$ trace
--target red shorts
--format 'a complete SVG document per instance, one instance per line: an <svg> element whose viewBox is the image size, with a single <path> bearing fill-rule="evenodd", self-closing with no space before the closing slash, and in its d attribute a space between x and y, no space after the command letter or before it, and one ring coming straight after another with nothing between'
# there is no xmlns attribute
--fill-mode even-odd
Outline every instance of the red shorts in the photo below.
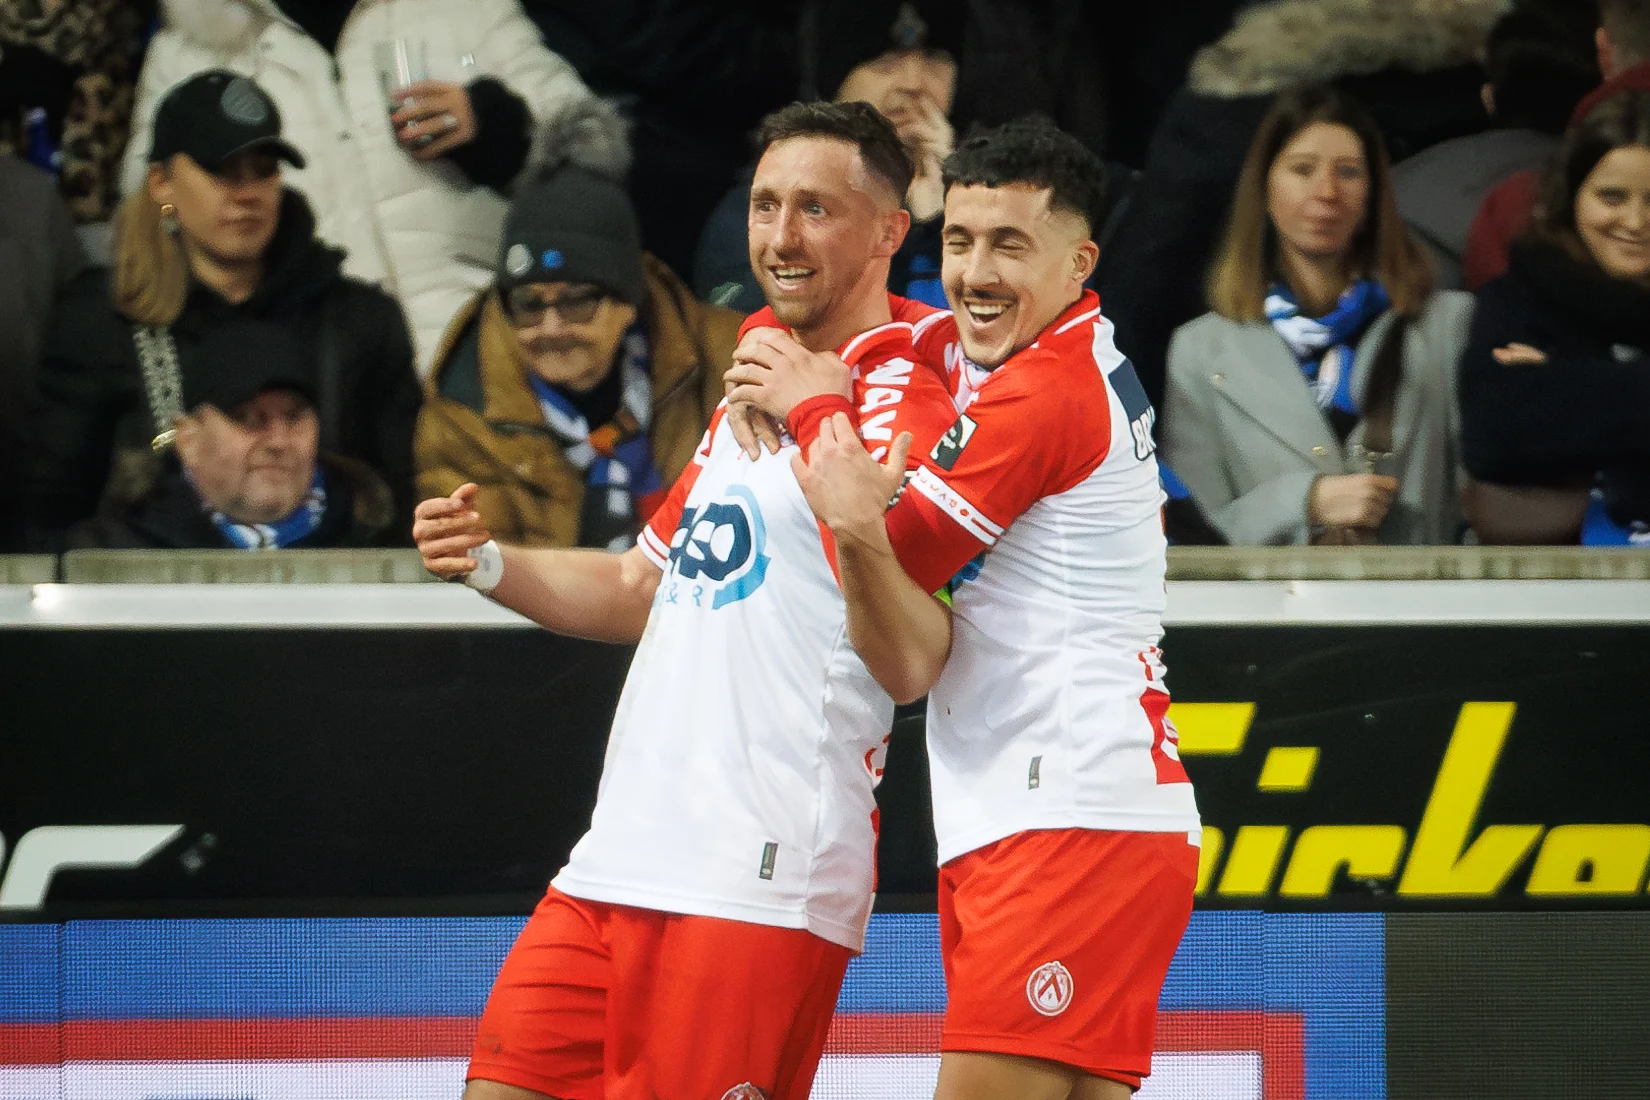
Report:
<svg viewBox="0 0 1650 1100"><path fill-rule="evenodd" d="M680 915L572 898L551 887L502 964L482 1017L467 1076L525 1088L564 1100L744 1100L757 1094L738 1087L751 1084L768 1100L807 1100L851 951L807 932L716 918Z"/></svg>
<svg viewBox="0 0 1650 1100"><path fill-rule="evenodd" d="M1024 831L960 856L940 868L938 902L943 960L948 996L941 1050L1012 1054L1059 1062L1137 1088L1150 1071L1158 1000L1166 973L1190 917L1199 853L1186 834L1072 830Z"/></svg>

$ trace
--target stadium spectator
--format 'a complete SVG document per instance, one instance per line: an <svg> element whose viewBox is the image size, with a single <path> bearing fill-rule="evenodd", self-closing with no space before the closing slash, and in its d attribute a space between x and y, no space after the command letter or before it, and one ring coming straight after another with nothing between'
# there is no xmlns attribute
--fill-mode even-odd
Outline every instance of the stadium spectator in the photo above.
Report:
<svg viewBox="0 0 1650 1100"><path fill-rule="evenodd" d="M112 507L143 496L156 477L156 460L176 419L177 355L221 326L240 319L266 320L289 328L316 365L321 448L370 465L390 486L404 525L393 525L388 536L406 542L412 502L412 434L421 398L403 318L393 298L341 274L342 254L315 239L314 219L301 195L282 186L279 162L302 164L301 155L283 140L277 107L254 83L231 73L208 70L169 92L155 114L145 188L126 199L116 219L115 268L88 270L66 287L51 325L39 372L40 401L32 420L28 510L35 543L49 550L67 527L97 511L102 498Z"/></svg>
<svg viewBox="0 0 1650 1100"><path fill-rule="evenodd" d="M1221 224L1249 144L1273 94L1296 83L1332 82L1370 106L1394 156L1403 159L1439 142L1484 128L1479 51L1505 5L1503 0L1280 0L1248 7L1228 34L1196 55L1183 90L1171 102L1154 135L1133 202L1100 258L1100 291L1108 315L1117 325L1119 347L1131 358L1153 403L1162 409L1165 356L1173 330L1208 309L1201 283L1187 275L1204 270L1220 236Z"/></svg>
<svg viewBox="0 0 1650 1100"><path fill-rule="evenodd" d="M320 454L316 370L290 328L270 322L235 319L215 328L179 354L181 414L175 422L175 446L166 452L156 479L140 498L73 527L67 540L69 548L138 549L262 549L370 546L393 520L389 489L368 467L352 460Z"/></svg>
<svg viewBox="0 0 1650 1100"><path fill-rule="evenodd" d="M1260 125L1241 174L1226 235L1208 277L1212 312L1176 331L1169 350L1163 455L1215 527L1233 544L1366 543L1453 544L1459 536L1453 397L1454 371L1470 318L1471 297L1459 292L1435 292L1429 259L1397 214L1385 150L1373 119L1343 93L1319 86L1283 93Z"/></svg>
<svg viewBox="0 0 1650 1100"><path fill-rule="evenodd" d="M289 180L315 210L320 238L346 250L346 271L355 278L384 283L399 299L413 328L420 369L427 372L442 333L459 307L489 282L509 184L528 158L532 122L591 95L572 68L546 48L514 0L167 0L165 24L155 37L145 62L126 173L127 193L140 189L153 107L168 87L204 69L224 68L256 79L284 111L292 141L308 163Z"/></svg>
<svg viewBox="0 0 1650 1100"><path fill-rule="evenodd" d="M1470 474L1490 484L1475 484L1468 498L1469 517L1485 542L1566 542L1650 545L1650 91L1625 91L1599 104L1568 134L1558 157L1545 176L1542 198L1530 237L1513 245L1509 271L1480 290L1469 346L1459 369L1464 463Z"/></svg>
<svg viewBox="0 0 1650 1100"><path fill-rule="evenodd" d="M439 354L415 441L419 491L423 497L446 497L466 482L478 485L472 505L495 536L521 546L582 546L627 550L676 477L689 462L723 393L722 377L736 342L741 315L698 302L669 268L642 250L636 214L619 181L625 165L623 123L611 110L592 100L592 108L565 115L543 147L557 152L525 174L506 220L495 283L459 312Z"/></svg>
<svg viewBox="0 0 1650 1100"><path fill-rule="evenodd" d="M1599 23L1595 32L1597 63L1605 81L1578 103L1568 121L1575 126L1596 106L1619 91L1629 89L1650 90L1650 0L1598 0ZM1541 188L1541 171L1533 168L1509 176L1487 194L1472 223L1464 265L1464 286L1474 291L1507 270L1510 243L1529 229Z"/></svg>
<svg viewBox="0 0 1650 1100"><path fill-rule="evenodd" d="M1459 289L1470 226L1488 190L1514 172L1540 167L1555 149L1576 104L1599 82L1592 41L1594 22L1591 12L1567 0L1523 0L1497 22L1486 45L1483 102L1492 124L1487 131L1446 141L1394 165L1394 183L1399 209L1414 232L1428 245L1439 268L1439 286Z"/></svg>
<svg viewBox="0 0 1650 1100"><path fill-rule="evenodd" d="M120 158L126 147L141 47L154 14L156 0L0 0L0 153L10 152L48 163L56 152L62 190L77 224L100 223L111 217L119 199ZM19 128L20 115L30 107L45 110L45 128Z"/></svg>
<svg viewBox="0 0 1650 1100"><path fill-rule="evenodd" d="M6 335L0 346L0 554L20 548L22 537L20 485L23 479L25 413L33 401L35 370L55 298L87 264L70 219L51 177L16 158L0 154L0 332Z"/></svg>
<svg viewBox="0 0 1650 1100"><path fill-rule="evenodd" d="M948 117L954 102L958 74L956 62L948 52L925 46L928 29L908 4L890 29L892 43L880 53L856 63L847 71L835 93L836 102L867 101L894 124L918 171L905 200L913 224L890 268L890 291L943 308L946 304L939 280L940 238L943 210L940 166L951 151L955 135ZM746 228L753 163L712 212L702 232L694 264L694 289L701 297L748 313L762 307L763 297L749 263Z"/></svg>

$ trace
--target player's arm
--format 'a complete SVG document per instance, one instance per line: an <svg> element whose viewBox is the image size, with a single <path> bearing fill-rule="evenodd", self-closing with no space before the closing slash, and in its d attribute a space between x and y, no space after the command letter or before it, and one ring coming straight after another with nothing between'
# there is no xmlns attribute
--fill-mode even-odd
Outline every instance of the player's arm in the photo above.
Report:
<svg viewBox="0 0 1650 1100"><path fill-rule="evenodd" d="M920 465L915 459L930 452L955 417L949 391L938 372L897 355L861 365L863 394L856 427L846 400L830 393L817 394L794 405L787 420L788 429L808 456L808 467L795 462L798 479L818 519L832 534L839 582L846 602L849 639L878 682L899 702L909 702L924 695L938 678L951 651L950 609L931 594L940 586L925 589L912 581L896 556L883 519L889 501Z"/></svg>
<svg viewBox="0 0 1650 1100"><path fill-rule="evenodd" d="M427 499L418 505L413 533L427 569L445 579L463 579L484 565L498 573L486 594L495 601L560 634L613 643L636 643L642 636L662 570L638 547L621 554L589 549L548 549L490 545L491 537L471 503L477 486L467 483L450 496Z"/></svg>
<svg viewBox="0 0 1650 1100"><path fill-rule="evenodd" d="M949 656L952 638L950 609L913 581L897 559L883 518L889 500L903 483L913 436L903 431L894 441L886 461L878 465L859 440L849 415L838 410L818 426L817 435L808 447L806 464L800 455L792 458L793 469L815 515L830 530L835 546L838 577L847 607L847 628L850 641L874 677L896 702L907 703L922 697L937 680Z"/></svg>

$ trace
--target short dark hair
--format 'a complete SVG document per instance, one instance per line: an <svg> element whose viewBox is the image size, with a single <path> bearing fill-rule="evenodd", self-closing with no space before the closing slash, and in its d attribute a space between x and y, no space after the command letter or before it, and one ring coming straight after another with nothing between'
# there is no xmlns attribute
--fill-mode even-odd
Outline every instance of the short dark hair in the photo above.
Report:
<svg viewBox="0 0 1650 1100"><path fill-rule="evenodd" d="M976 128L956 148L943 164L942 177L946 192L954 185L998 187L1024 182L1051 191L1051 207L1066 210L1083 217L1092 234L1103 222L1102 214L1105 198L1105 167L1098 157L1077 139L1058 128L1045 116L1032 115L991 128Z"/></svg>
<svg viewBox="0 0 1650 1100"><path fill-rule="evenodd" d="M1600 23L1608 35L1620 61L1627 67L1650 61L1650 0L1599 0Z"/></svg>
<svg viewBox="0 0 1650 1100"><path fill-rule="evenodd" d="M855 145L867 170L892 187L897 201L903 203L915 174L914 166L904 144L891 123L867 102L794 102L769 114L763 119L757 132L757 146L763 151L778 141L801 137L818 137L839 139Z"/></svg>
<svg viewBox="0 0 1650 1100"><path fill-rule="evenodd" d="M1586 7L1566 0L1523 0L1497 21L1486 40L1484 66L1487 80L1494 90L1496 122L1502 127L1523 127L1554 135L1564 133L1576 104L1600 82L1593 37L1596 24Z"/></svg>
<svg viewBox="0 0 1650 1100"><path fill-rule="evenodd" d="M1619 147L1650 146L1650 91L1624 89L1597 105L1576 125L1568 131L1556 156L1549 162L1535 216L1534 233L1565 246L1579 258L1587 256L1575 224L1575 200L1586 179L1608 154Z"/></svg>

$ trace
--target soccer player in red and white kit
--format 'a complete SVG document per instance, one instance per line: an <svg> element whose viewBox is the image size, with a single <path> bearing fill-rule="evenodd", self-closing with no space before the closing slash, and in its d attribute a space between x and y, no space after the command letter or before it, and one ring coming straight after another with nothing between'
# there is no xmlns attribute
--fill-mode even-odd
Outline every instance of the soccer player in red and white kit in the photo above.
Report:
<svg viewBox="0 0 1650 1100"><path fill-rule="evenodd" d="M851 639L881 682L931 687L928 735L940 867L939 906L948 995L937 1100L1108 1100L1129 1095L1149 1072L1157 1002L1167 970L1190 916L1201 826L1190 784L1179 760L1159 650L1164 602L1165 546L1150 404L1085 282L1098 258L1091 231L1103 191L1103 169L1085 147L1046 123L1027 121L968 138L946 163L942 277L952 314L917 326L919 351L948 365L958 416L890 510L902 476L877 465L857 441L846 401L825 394L804 402L819 431L802 440L809 464L795 463L810 504L834 535ZM831 375L829 357L793 349L760 352L733 396L798 422L792 400ZM952 610L929 595L945 586Z"/></svg>
<svg viewBox="0 0 1650 1100"><path fill-rule="evenodd" d="M471 486L419 505L415 534L426 564L437 575L464 578L502 603L561 633L639 645L613 722L594 818L504 962L480 1021L465 1100L806 1100L849 958L862 947L874 884L875 787L894 707L848 644L827 533L809 509L789 463L796 446L752 460L740 450L720 409L693 461L627 553L496 547L469 505ZM906 303L885 293L889 263L909 224L900 202L910 182L911 164L892 127L865 104L797 104L767 118L749 213L750 258L777 320L808 348L831 349L858 374L849 389L869 418L889 411L893 463L903 468L902 432L931 448L953 417L942 373L914 364Z"/></svg>

